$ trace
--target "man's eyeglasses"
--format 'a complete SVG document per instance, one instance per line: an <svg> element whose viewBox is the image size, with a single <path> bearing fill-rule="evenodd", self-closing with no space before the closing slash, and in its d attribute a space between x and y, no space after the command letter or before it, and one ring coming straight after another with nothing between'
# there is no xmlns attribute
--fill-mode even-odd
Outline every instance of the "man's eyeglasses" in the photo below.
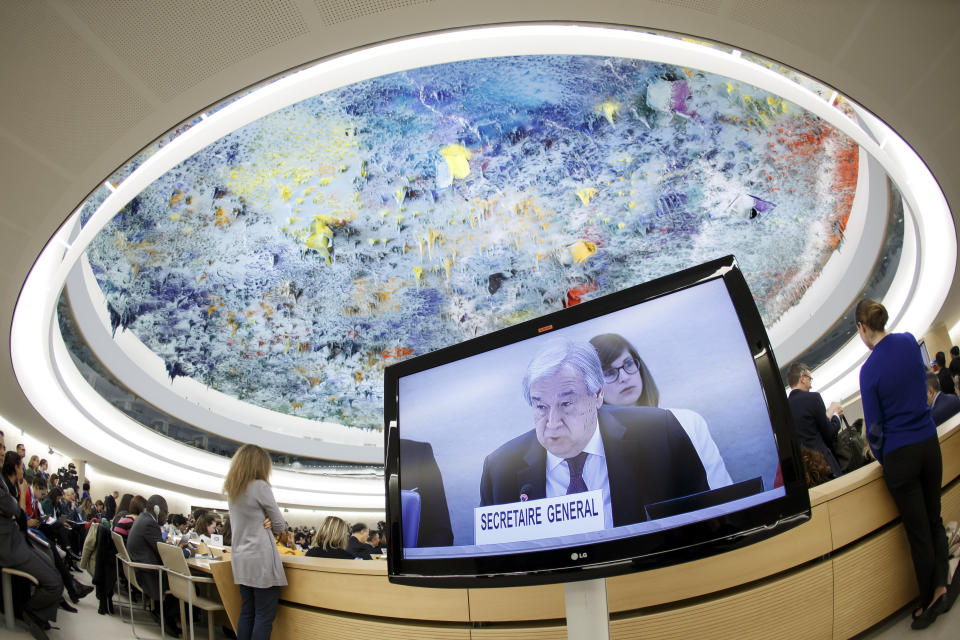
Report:
<svg viewBox="0 0 960 640"><path fill-rule="evenodd" d="M633 358L629 358L623 362L623 364L618 367L607 367L603 368L603 372L604 378L607 383L615 383L619 378L621 369L625 374L635 374L639 369L639 364L637 360Z"/></svg>

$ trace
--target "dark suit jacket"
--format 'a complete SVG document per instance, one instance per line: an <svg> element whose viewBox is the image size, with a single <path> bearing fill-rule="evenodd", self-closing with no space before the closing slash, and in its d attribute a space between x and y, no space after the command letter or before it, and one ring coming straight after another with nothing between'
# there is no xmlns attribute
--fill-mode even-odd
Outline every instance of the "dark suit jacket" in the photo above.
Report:
<svg viewBox="0 0 960 640"><path fill-rule="evenodd" d="M951 374L955 376L960 376L960 357L953 357L950 362L948 368Z"/></svg>
<svg viewBox="0 0 960 640"><path fill-rule="evenodd" d="M938 426L946 421L955 414L960 413L960 398L953 394L946 394L942 392L937 395L931 408L934 421Z"/></svg>
<svg viewBox="0 0 960 640"><path fill-rule="evenodd" d="M356 539L353 535L349 535L347 543L347 551L355 558L359 558L365 560L371 560L371 553L373 553L373 547Z"/></svg>
<svg viewBox="0 0 960 640"><path fill-rule="evenodd" d="M420 520L416 546L420 547L449 546L453 544L453 536L442 477L430 444L406 439L400 439L400 458L401 462L400 483L401 490L417 490L421 497Z"/></svg>
<svg viewBox="0 0 960 640"><path fill-rule="evenodd" d="M163 565L156 544L162 540L161 529L155 518L149 513L145 511L137 517L128 534L126 544L130 559L135 562ZM148 596L154 600L160 600L158 592L158 578L156 570L137 569L136 574L138 582Z"/></svg>
<svg viewBox="0 0 960 640"><path fill-rule="evenodd" d="M945 368L941 368L937 375L940 385L942 394L943 393L955 395L956 389L949 369Z"/></svg>
<svg viewBox="0 0 960 640"><path fill-rule="evenodd" d="M693 445L675 417L666 410L652 407L615 407L604 405L598 410L598 419L607 467L614 526L621 526L647 520L645 505L709 490L705 470ZM503 445L485 458L480 486L481 506L517 502L523 492L532 500L546 497L546 451L537 439L535 431L531 430Z"/></svg>
<svg viewBox="0 0 960 640"><path fill-rule="evenodd" d="M829 445L836 437L841 425L840 420L826 417L826 407L820 394L815 392L806 392L799 389L792 389L789 395L788 399L798 438L802 444L821 453L830 467L835 479L842 474L842 470Z"/></svg>

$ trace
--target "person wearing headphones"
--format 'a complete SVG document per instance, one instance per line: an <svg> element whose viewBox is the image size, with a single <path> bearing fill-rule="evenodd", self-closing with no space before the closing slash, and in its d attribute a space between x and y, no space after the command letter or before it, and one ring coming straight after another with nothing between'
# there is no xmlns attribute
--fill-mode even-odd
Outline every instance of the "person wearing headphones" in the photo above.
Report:
<svg viewBox="0 0 960 640"><path fill-rule="evenodd" d="M133 562L162 565L162 561L156 544L162 541L160 522L166 522L168 507L165 499L159 495L153 495L148 499L146 508L134 521L127 538L127 550ZM166 591L166 584L160 592L156 573L145 569L136 569L137 579L147 596L155 602L152 612L159 623L159 603L162 593ZM164 632L176 638L182 633L179 627L179 608L176 598L169 594L163 599L165 628ZM193 552L185 539L181 547L185 557L190 557Z"/></svg>

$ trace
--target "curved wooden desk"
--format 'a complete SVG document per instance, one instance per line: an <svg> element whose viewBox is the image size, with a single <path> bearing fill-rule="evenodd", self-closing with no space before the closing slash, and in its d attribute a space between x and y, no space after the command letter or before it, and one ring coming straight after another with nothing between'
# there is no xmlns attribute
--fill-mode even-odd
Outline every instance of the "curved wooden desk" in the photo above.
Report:
<svg viewBox="0 0 960 640"><path fill-rule="evenodd" d="M805 524L759 544L697 561L608 579L607 586L612 638L849 638L894 613L915 597L916 587L906 539L878 464L874 463L810 491L813 517ZM397 638L566 639L563 585L490 589L426 589L389 584L384 562L284 557L289 585L283 591L272 638L375 636ZM960 415L939 428L944 464L943 521L960 520L960 449ZM232 623L236 623L240 601L228 561L209 563Z"/></svg>

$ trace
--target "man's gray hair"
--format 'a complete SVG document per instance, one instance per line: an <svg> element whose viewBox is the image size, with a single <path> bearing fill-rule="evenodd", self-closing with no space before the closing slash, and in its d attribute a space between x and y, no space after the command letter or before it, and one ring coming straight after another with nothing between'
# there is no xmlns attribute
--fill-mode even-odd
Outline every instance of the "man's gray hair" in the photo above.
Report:
<svg viewBox="0 0 960 640"><path fill-rule="evenodd" d="M594 347L588 342L578 342L567 339L556 339L543 347L530 361L522 381L522 394L527 403L531 405L530 388L536 381L556 375L567 364L580 374L587 389L591 394L595 394L603 387L604 381L600 359Z"/></svg>

